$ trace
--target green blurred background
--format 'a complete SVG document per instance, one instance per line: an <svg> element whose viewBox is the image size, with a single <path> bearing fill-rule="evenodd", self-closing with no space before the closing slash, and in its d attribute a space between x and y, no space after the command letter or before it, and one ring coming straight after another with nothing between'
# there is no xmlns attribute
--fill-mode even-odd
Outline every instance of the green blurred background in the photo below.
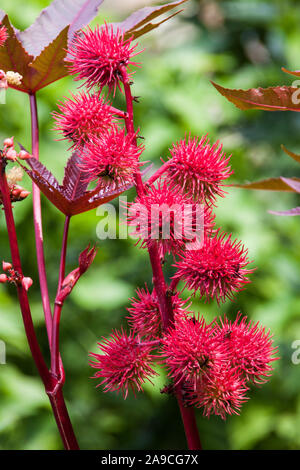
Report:
<svg viewBox="0 0 300 470"><path fill-rule="evenodd" d="M140 41L146 50L140 57L143 66L134 77L134 94L141 96L141 103L135 106L136 121L145 137L146 151L143 158L158 165L160 157L166 156L171 143L184 136L186 131L198 135L209 134L212 141L219 138L228 154L232 153L233 182L244 182L271 176L298 176L298 165L280 150L280 143L299 153L300 116L296 113L241 112L219 95L210 83L210 78L225 86L239 88L291 84L293 79L281 71L281 65L294 70L299 68L300 24L299 2L290 0L191 1L186 4L184 12ZM244 405L240 416L228 418L226 422L214 417L208 419L196 412L204 449L295 449L300 447L300 367L291 362L292 342L300 338L300 232L299 217L281 218L269 214L267 209L284 210L300 204L294 194L258 192L229 189L227 198L218 202L217 224L244 241L257 269L247 290L238 295L235 303L228 302L221 306L195 301L194 308L210 319L225 312L233 318L239 310L271 329L282 358L276 364L272 379L266 386L251 391L249 402ZM107 240L99 243L99 252L93 266L79 283L64 307L61 332L62 354L66 371L65 395L80 445L84 449L180 449L186 446L176 402L159 393L165 382L164 374L136 398L130 397L124 402L121 396L103 393L90 378L93 372L88 365L88 351L96 351L97 340L125 322L126 306L136 287L152 280L146 253L134 247L133 240ZM0 365L0 449L60 449L61 445L48 402L29 353L14 289L3 285L0 290L0 338L7 344L7 365ZM68 156L67 147L51 129L53 124L50 114L58 101L77 88L68 76L38 94L41 135L41 158L59 179ZM32 221L31 197L23 203L15 205L15 213L25 273L35 280L30 292L33 315L39 338L46 354L46 339L39 294ZM28 97L9 89L6 105L0 106L0 139L13 135L26 146L30 147ZM43 214L47 268L51 297L55 296L59 253L64 217L43 198ZM67 269L75 269L79 253L89 242L97 244L96 228L99 218L95 210L72 219ZM45 0L1 0L0 8L5 10L18 28L26 28L49 2ZM152 1L104 1L96 22L123 20L133 10ZM10 260L3 215L1 215L0 259ZM30 181L25 177L24 186L30 188ZM123 107L121 96L117 103Z"/></svg>

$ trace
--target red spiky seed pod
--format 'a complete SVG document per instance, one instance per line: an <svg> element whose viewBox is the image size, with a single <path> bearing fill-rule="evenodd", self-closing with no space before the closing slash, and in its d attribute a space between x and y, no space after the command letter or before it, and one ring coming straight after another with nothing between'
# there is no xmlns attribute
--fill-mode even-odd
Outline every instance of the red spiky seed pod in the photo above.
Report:
<svg viewBox="0 0 300 470"><path fill-rule="evenodd" d="M76 35L69 48L69 57L68 61L72 63L69 68L71 74L77 75L75 80L84 80L86 85L89 90L97 85L101 91L104 86L108 86L109 91L114 91L119 84L120 76L120 66L139 65L132 61L131 58L140 53L136 51L137 45L132 46L132 39L124 40L124 35L119 29L115 29L111 26L106 24L100 27L96 26L95 31L88 27Z"/></svg>
<svg viewBox="0 0 300 470"><path fill-rule="evenodd" d="M53 112L52 115L56 122L55 129L63 135L63 139L69 140L75 146L82 146L93 138L99 136L110 129L115 121L115 116L112 114L110 105L104 101L104 99L97 94L91 94L82 92L76 95L72 95L72 99L67 99L59 104L58 107L61 113Z"/></svg>
<svg viewBox="0 0 300 470"><path fill-rule="evenodd" d="M257 384L266 382L270 377L272 369L272 362L278 359L275 355L278 349L273 347L273 343L272 336L269 329L268 331L258 323L251 322L247 323L247 317L241 317L240 312L234 322L230 321L225 317L220 319L220 323L217 323L215 333L217 340L226 348L230 362L233 368L238 369L247 381Z"/></svg>
<svg viewBox="0 0 300 470"><path fill-rule="evenodd" d="M98 386L102 385L105 392L110 391L121 391L125 400L130 388L135 394L135 391L142 391L142 386L146 379L151 382L150 378L156 374L152 368L153 359L154 357L151 353L153 346L146 343L144 344L140 342L138 337L134 336L133 333L127 334L123 330L119 331L114 331L109 339L104 339L103 343L98 343L101 354L90 353L90 356L96 359L96 361L90 361L90 365L95 369L99 369L92 378L102 378L103 380Z"/></svg>
<svg viewBox="0 0 300 470"><path fill-rule="evenodd" d="M162 337L162 323L158 300L154 290L151 294L149 291L147 285L145 285L145 289L136 289L137 297L129 299L131 302L131 307L127 309L130 315L127 319L129 324L135 332L150 339L156 339ZM184 317L188 314L187 309L186 301L182 300L177 293L172 296L172 303L175 322L179 319Z"/></svg>
<svg viewBox="0 0 300 470"><path fill-rule="evenodd" d="M138 239L141 243L142 248L153 245L158 246L161 257L168 253L177 253L182 250L184 250L187 243L192 243L196 237L203 238L205 232L207 233L211 231L214 224L214 216L210 208L205 205L197 205L193 203L180 191L170 186L164 181L158 180L157 185L153 185L149 186L144 194L137 197L133 203L129 203L128 208L128 217L127 221L128 225L134 227L131 236Z"/></svg>
<svg viewBox="0 0 300 470"><path fill-rule="evenodd" d="M166 173L167 180L173 185L184 191L188 196L196 201L205 201L214 203L217 196L224 196L224 192L222 189L222 182L226 179L233 173L229 165L230 157L226 157L222 150L222 146L218 141L214 144L210 145L206 135L199 140L198 136L192 139L190 135L189 138L180 141L173 145L173 149L170 149L171 157L168 162Z"/></svg>
<svg viewBox="0 0 300 470"><path fill-rule="evenodd" d="M8 35L6 27L2 25L2 27L0 22L0 24L0 47L4 45L8 37Z"/></svg>
<svg viewBox="0 0 300 470"><path fill-rule="evenodd" d="M213 323L207 325L203 317L199 318L194 317L190 318L184 318L178 321L175 328L170 329L163 339L162 355L169 370L169 376L174 380L175 384L188 381L195 389L200 380L209 372L220 366L226 359L226 355L223 347L221 343L217 341L213 335Z"/></svg>
<svg viewBox="0 0 300 470"><path fill-rule="evenodd" d="M239 415L241 407L248 399L246 395L248 388L246 385L244 377L237 370L224 365L219 368L215 368L214 372L206 374L196 388L191 388L189 395L189 404L198 408L203 408L203 415L209 418L211 414L218 415L224 420L226 419L227 415Z"/></svg>
<svg viewBox="0 0 300 470"><path fill-rule="evenodd" d="M243 289L243 285L250 282L246 275L254 271L245 267L250 263L247 250L240 241L232 240L230 235L220 232L214 237L206 237L201 249L187 251L182 255L180 260L175 264L177 271L174 278L183 280L187 288L194 291L194 295L198 293L207 300L216 299L218 303L223 302L227 299L233 300L235 293Z"/></svg>
<svg viewBox="0 0 300 470"><path fill-rule="evenodd" d="M85 146L82 152L81 157L82 162L79 167L86 173L86 179L88 182L98 180L99 187L114 189L129 185L134 183L134 176L140 165L139 158L145 147L135 145L135 138L136 134L126 134L124 129L118 129L115 125L111 130L100 137L95 137L89 142Z"/></svg>

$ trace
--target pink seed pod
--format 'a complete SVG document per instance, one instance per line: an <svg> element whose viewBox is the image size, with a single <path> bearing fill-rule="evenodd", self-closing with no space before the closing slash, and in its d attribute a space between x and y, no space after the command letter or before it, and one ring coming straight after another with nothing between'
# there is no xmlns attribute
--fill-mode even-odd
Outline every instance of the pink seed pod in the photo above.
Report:
<svg viewBox="0 0 300 470"><path fill-rule="evenodd" d="M8 276L7 278L6 274L0 274L0 283L6 283L8 280Z"/></svg>
<svg viewBox="0 0 300 470"><path fill-rule="evenodd" d="M9 149L6 153L5 155L6 159L13 161L16 161L17 159L17 153L13 148L9 148Z"/></svg>
<svg viewBox="0 0 300 470"><path fill-rule="evenodd" d="M10 137L12 138L6 138L3 143L4 145L4 147L9 148L14 146L14 137ZM1 72L3 71L0 71L0 78L4 78L5 77L1 77Z"/></svg>
<svg viewBox="0 0 300 470"><path fill-rule="evenodd" d="M27 159L31 158L31 156L27 151L23 150L22 150L17 154L19 155L17 155L19 159L23 160L27 160Z"/></svg>
<svg viewBox="0 0 300 470"><path fill-rule="evenodd" d="M16 186L12 191L12 195L17 198L21 196L20 195L23 190L24 189L19 186Z"/></svg>
<svg viewBox="0 0 300 470"><path fill-rule="evenodd" d="M4 271L10 271L8 270L12 269L12 264L8 262L3 261L2 263L2 267Z"/></svg>
<svg viewBox="0 0 300 470"><path fill-rule="evenodd" d="M32 286L33 282L33 280L29 277L24 277L22 280L22 285L25 290L28 291L31 286Z"/></svg>
<svg viewBox="0 0 300 470"><path fill-rule="evenodd" d="M20 197L20 198L24 199L26 198L31 194L30 191L24 190L22 190L19 195Z"/></svg>

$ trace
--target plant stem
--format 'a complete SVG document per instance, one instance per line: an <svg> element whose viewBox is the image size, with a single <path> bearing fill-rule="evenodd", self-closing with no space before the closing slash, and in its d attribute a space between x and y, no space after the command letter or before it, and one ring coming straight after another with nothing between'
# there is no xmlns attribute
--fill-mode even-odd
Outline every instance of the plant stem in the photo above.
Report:
<svg viewBox="0 0 300 470"><path fill-rule="evenodd" d="M180 278L173 278L169 286L169 288L170 292L174 292L177 288L179 281L180 283Z"/></svg>
<svg viewBox="0 0 300 470"><path fill-rule="evenodd" d="M20 282L17 285L17 291L22 315L26 334L31 353L46 389L51 388L52 382L51 377L43 357L37 340L30 309L27 293ZM7 183L5 172L5 163L1 160L0 188L6 221L12 261L14 270L18 273L21 280L23 277L20 256L16 232L10 197L9 189Z"/></svg>
<svg viewBox="0 0 300 470"><path fill-rule="evenodd" d="M60 301L58 301L58 296L60 292L63 281L65 277L65 268L66 260L67 244L70 221L70 216L66 216L65 220L63 238L61 253L60 267L59 272L59 278L57 291L54 310L52 331L51 350L51 372L55 377L59 378L60 370L59 340L59 334L60 320L63 303Z"/></svg>
<svg viewBox="0 0 300 470"><path fill-rule="evenodd" d="M170 164L170 160L169 160L163 164L148 180L146 183L148 185L150 185L154 183L158 178L164 174Z"/></svg>
<svg viewBox="0 0 300 470"><path fill-rule="evenodd" d="M183 423L189 450L201 450L202 448L200 440L195 417L195 413L193 407L186 407L182 399L182 390L180 384L176 386L176 394L177 400L180 410Z"/></svg>
<svg viewBox="0 0 300 470"><path fill-rule="evenodd" d="M67 245L68 237L70 222L71 216L66 216L64 225L63 240L62 244L61 257L59 275L58 289L59 291L61 287L65 276L65 269L66 261Z"/></svg>
<svg viewBox="0 0 300 470"><path fill-rule="evenodd" d="M52 357L52 315L49 296L46 272L43 239L41 204L39 188L34 183L32 192L33 200L34 228L35 232L36 250L40 287L43 307L50 351ZM53 375L51 370L50 376L54 381L55 387L46 388L56 421L64 446L66 450L78 450L79 448L72 426L64 400L62 389L65 376L62 362L58 352L58 363L57 374ZM31 117L31 127L32 153L35 158L39 159L39 131L37 107L36 94L29 94ZM61 279L64 266L61 266L59 279ZM57 317L60 317L60 313L57 313Z"/></svg>
<svg viewBox="0 0 300 470"><path fill-rule="evenodd" d="M49 345L51 347L52 314L51 309L47 281L43 243L43 236L42 221L41 206L40 191L38 187L33 183L32 191L33 205L34 229L35 233L36 251L40 287L42 300ZM37 108L36 94L29 94L31 117L31 129L32 153L35 158L39 159L39 132Z"/></svg>
<svg viewBox="0 0 300 470"><path fill-rule="evenodd" d="M59 382L58 385L52 392L48 392L48 396L52 407L55 418L61 437L65 450L79 450L79 446L72 426L63 396L62 387Z"/></svg>
<svg viewBox="0 0 300 470"><path fill-rule="evenodd" d="M171 297L168 293L168 287L165 281L158 249L158 247L154 245L148 245L148 249L153 275L153 283L158 300L164 332L173 325L174 316ZM176 396L181 415L189 449L194 450L200 450L201 446L193 407L185 407L182 398L182 390L180 384L176 388ZM135 133L134 125L133 104L133 100L127 71L125 65L121 69L122 79L124 87L127 109L127 116L125 120L127 132L133 134ZM135 176L137 194L141 197L145 193L145 189L139 169Z"/></svg>

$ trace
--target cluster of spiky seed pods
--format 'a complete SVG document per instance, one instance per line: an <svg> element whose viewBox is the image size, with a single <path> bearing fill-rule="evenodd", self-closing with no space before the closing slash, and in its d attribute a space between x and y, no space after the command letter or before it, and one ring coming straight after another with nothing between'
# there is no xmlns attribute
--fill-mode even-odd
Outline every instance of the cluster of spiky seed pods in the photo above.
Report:
<svg viewBox="0 0 300 470"><path fill-rule="evenodd" d="M226 157L219 142L210 145L206 135L201 138L187 136L172 146L169 157L163 161L160 169L144 184L135 201L128 205L128 224L135 227L134 232L142 248L157 247L162 263L166 254L171 253L175 270L169 293L173 311L173 319L168 328L164 328L158 296L154 289L138 289L136 298L131 299L128 321L131 329L128 333L123 329L113 332L111 337L99 343L101 354L91 353L91 366L97 370L94 377L101 378L104 391L121 391L126 399L129 390L141 391L144 381L155 375L155 362L162 364L167 368L170 384L163 390L171 393L180 385L185 406L201 407L207 416L213 413L225 418L227 414L238 413L245 400L249 385L265 382L270 375L272 361L276 359L270 333L257 323L253 324L239 314L233 323L225 317L206 322L204 317L195 315L181 298L177 288L179 283L206 301L215 300L218 304L232 298L249 282L248 275L254 270L248 267L249 261L247 251L240 241L216 228L213 210L218 197L224 197L224 182L232 173L229 163L230 157ZM86 173L88 181L97 181L100 188L121 188L133 184L141 165L140 157L145 147L136 144L138 134L123 127L120 120L128 118L128 113L112 107L109 96L114 95L124 76L131 77L130 65L138 65L131 60L138 53L130 38L125 40L122 32L106 25L100 28L83 30L74 40L69 49L70 69L76 80L83 80L88 89L59 104L60 113L54 113L56 128L81 154L81 169ZM202 237L198 241L195 229L194 211L196 207L201 207L202 225ZM165 218L169 223L169 236L164 236L163 227ZM158 210L159 215L154 222L153 206ZM198 243L190 247L191 240ZM108 90L106 99L102 92Z"/></svg>

